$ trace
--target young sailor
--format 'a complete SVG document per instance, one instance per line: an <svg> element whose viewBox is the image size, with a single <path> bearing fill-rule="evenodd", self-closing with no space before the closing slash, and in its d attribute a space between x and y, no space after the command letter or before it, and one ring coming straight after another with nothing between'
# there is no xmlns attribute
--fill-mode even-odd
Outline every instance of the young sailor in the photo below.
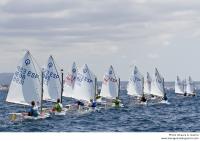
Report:
<svg viewBox="0 0 200 141"><path fill-rule="evenodd" d="M28 116L32 116L36 117L39 116L40 113L39 112L38 108L35 104L35 101L32 101L31 103L31 107L28 113Z"/></svg>
<svg viewBox="0 0 200 141"><path fill-rule="evenodd" d="M63 107L62 103L61 103L59 98L58 98L56 103L53 107L52 111L57 112L61 112Z"/></svg>
<svg viewBox="0 0 200 141"><path fill-rule="evenodd" d="M89 106L93 108L95 108L97 105L96 101L92 99L91 98Z"/></svg>
<svg viewBox="0 0 200 141"><path fill-rule="evenodd" d="M77 109L79 109L80 111L81 107L85 106L86 105L82 102L78 100L77 102L76 100Z"/></svg>
<svg viewBox="0 0 200 141"><path fill-rule="evenodd" d="M165 93L162 99L162 100L167 101L168 99L166 95L166 93Z"/></svg>
<svg viewBox="0 0 200 141"><path fill-rule="evenodd" d="M146 102L147 100L143 94L140 100L140 102Z"/></svg>
<svg viewBox="0 0 200 141"><path fill-rule="evenodd" d="M96 99L100 99L102 97L98 94L96 97Z"/></svg>
<svg viewBox="0 0 200 141"><path fill-rule="evenodd" d="M120 102L119 97L116 97L116 99L114 99L112 103L117 107L121 106L120 105Z"/></svg>

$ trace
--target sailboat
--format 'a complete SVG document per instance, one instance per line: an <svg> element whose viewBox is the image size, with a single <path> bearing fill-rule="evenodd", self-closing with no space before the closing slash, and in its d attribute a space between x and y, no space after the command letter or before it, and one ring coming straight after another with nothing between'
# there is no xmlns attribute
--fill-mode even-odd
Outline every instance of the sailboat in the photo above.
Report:
<svg viewBox="0 0 200 141"><path fill-rule="evenodd" d="M43 85L44 89L43 100L54 102L57 102L57 98L58 100L59 98L62 103L62 83L61 73L58 68L57 64L56 64L54 59L50 54L49 60L48 58L47 64L43 71ZM55 115L65 115L66 113L65 109L63 108L64 109L60 112L58 112L50 110L51 113Z"/></svg>
<svg viewBox="0 0 200 141"><path fill-rule="evenodd" d="M9 90L6 100L7 102L24 105L26 106L30 106L32 101L35 101L36 105L41 107L41 113L42 111L42 104L43 94L42 81L41 83L42 78L42 74L40 69L36 62L28 50L17 67L13 76ZM19 116L20 118L27 119L38 119L45 118L49 116L49 114L42 114L37 117L32 117L25 115L22 114L24 113L10 113L11 117L15 120L16 118L14 117Z"/></svg>
<svg viewBox="0 0 200 141"><path fill-rule="evenodd" d="M189 96L195 96L196 95L194 91L194 83L191 77L189 76L188 80L186 80L186 94Z"/></svg>
<svg viewBox="0 0 200 141"><path fill-rule="evenodd" d="M152 83L152 85L151 94L158 97L162 98L163 103L165 100L167 103L167 99L164 86L164 79L158 71L156 67L155 69L155 77Z"/></svg>
<svg viewBox="0 0 200 141"><path fill-rule="evenodd" d="M147 97L149 99L155 99L155 98L151 93L152 79L149 73L147 71L147 77L145 81L144 82L144 93Z"/></svg>
<svg viewBox="0 0 200 141"><path fill-rule="evenodd" d="M147 77L144 83L144 94L148 96L151 96L151 99L153 95L151 95L151 91L152 79L149 73L147 71Z"/></svg>
<svg viewBox="0 0 200 141"><path fill-rule="evenodd" d="M127 88L127 94L135 97L140 98L143 96L144 92L144 78L140 72L139 71L137 67L135 66L134 70L131 74L131 76L129 80L129 82Z"/></svg>
<svg viewBox="0 0 200 141"><path fill-rule="evenodd" d="M63 96L66 97L73 97L73 93L75 82L77 75L77 69L76 64L77 63L73 62L72 67L69 72L68 72L64 81L64 89Z"/></svg>
<svg viewBox="0 0 200 141"><path fill-rule="evenodd" d="M100 96L106 98L110 99L114 99L118 97L118 80L116 76L112 65L110 67L103 77L102 87L101 89Z"/></svg>
<svg viewBox="0 0 200 141"><path fill-rule="evenodd" d="M120 78L117 79L115 72L112 65L111 65L108 70L103 77L102 87L101 90L100 94L101 100L101 103L107 106L112 106L123 107L123 105L119 99L120 87ZM103 98L104 100L103 102L102 100Z"/></svg>
<svg viewBox="0 0 200 141"><path fill-rule="evenodd" d="M91 71L87 65L88 64L84 64L82 68L79 70L78 70L76 78L74 85L74 87L72 98L74 98L78 100L81 100L86 102L90 102L90 101L95 99L95 83L94 85L95 81L95 76Z"/></svg>
<svg viewBox="0 0 200 141"><path fill-rule="evenodd" d="M45 100L55 102L58 100L56 99L61 99L61 75L59 69L58 71L58 67L55 62L53 57L51 56L50 56L47 63L46 68L44 70L44 79L43 83L44 89L43 100Z"/></svg>
<svg viewBox="0 0 200 141"><path fill-rule="evenodd" d="M181 81L178 75L175 81L175 93L178 94L184 95L184 81Z"/></svg>

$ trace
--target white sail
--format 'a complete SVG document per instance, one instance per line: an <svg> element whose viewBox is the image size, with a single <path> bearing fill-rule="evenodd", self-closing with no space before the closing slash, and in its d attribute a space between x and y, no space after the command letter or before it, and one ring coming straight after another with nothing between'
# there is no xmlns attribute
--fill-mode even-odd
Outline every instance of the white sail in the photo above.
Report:
<svg viewBox="0 0 200 141"><path fill-rule="evenodd" d="M52 56L50 56L47 63L46 68L44 68L44 73L43 78L44 78L43 82L44 86L43 84L44 91L43 96L43 100L46 100L56 102L56 101L58 98L61 99L61 73Z"/></svg>
<svg viewBox="0 0 200 141"><path fill-rule="evenodd" d="M131 78L130 76L129 82L127 88L127 92L128 90L127 94L130 95L138 97L140 97L144 94L143 90L144 86L144 78L140 72L139 71L137 67L135 66L133 73L131 73Z"/></svg>
<svg viewBox="0 0 200 141"><path fill-rule="evenodd" d="M164 95L164 79L160 74L156 68L155 71L155 78L152 83L152 85L151 94L156 96L163 97Z"/></svg>
<svg viewBox="0 0 200 141"><path fill-rule="evenodd" d="M63 96L66 97L73 97L73 94L74 86L77 74L77 68L75 62L72 64L72 67L70 71L68 72L64 81L64 89Z"/></svg>
<svg viewBox="0 0 200 141"><path fill-rule="evenodd" d="M95 98L95 95L94 80L95 82L93 74L90 70L86 64L79 70L78 71L77 76L75 81L73 94L72 97L73 98L81 100L90 101L90 100Z"/></svg>
<svg viewBox="0 0 200 141"><path fill-rule="evenodd" d="M194 84L191 77L189 76L188 80L186 82L186 93L189 94L194 94Z"/></svg>
<svg viewBox="0 0 200 141"><path fill-rule="evenodd" d="M8 102L26 105L30 105L31 101L35 101L38 105L40 105L41 99L41 71L39 67L32 56L31 55L29 51L27 51L25 55L22 59L17 67L13 77L12 80L7 97L6 101Z"/></svg>
<svg viewBox="0 0 200 141"><path fill-rule="evenodd" d="M116 99L114 98L118 97L118 81L117 79L113 68L112 66L112 64L108 70L108 72L106 72L103 78L102 87L101 91L100 96L107 98Z"/></svg>
<svg viewBox="0 0 200 141"><path fill-rule="evenodd" d="M152 94L151 93L151 87L152 79L149 73L147 71L147 78L145 82L144 83L144 93L148 95Z"/></svg>
<svg viewBox="0 0 200 141"><path fill-rule="evenodd" d="M179 77L178 75L175 81L175 93L180 94L184 94L184 85L183 81L181 81Z"/></svg>

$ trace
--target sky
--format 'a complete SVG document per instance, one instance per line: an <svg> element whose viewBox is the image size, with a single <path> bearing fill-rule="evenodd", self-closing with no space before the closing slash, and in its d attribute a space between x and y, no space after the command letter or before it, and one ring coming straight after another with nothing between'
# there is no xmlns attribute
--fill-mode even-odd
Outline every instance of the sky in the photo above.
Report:
<svg viewBox="0 0 200 141"><path fill-rule="evenodd" d="M48 59L49 55L53 55L54 58L59 67L64 69L65 74L70 68L74 60L80 68L85 62L89 67L97 76L100 81L104 74L108 69L112 64L116 73L122 80L128 80L134 65L136 65L145 77L147 71L154 76L154 70L156 66L166 81L173 81L178 74L182 79L191 75L194 80L200 80L200 65L199 61L200 57L200 0L106 0L15 0L1 0L0 3L0 67L0 72L14 72L16 66L27 50L29 50L38 62L40 66L44 66Z"/></svg>

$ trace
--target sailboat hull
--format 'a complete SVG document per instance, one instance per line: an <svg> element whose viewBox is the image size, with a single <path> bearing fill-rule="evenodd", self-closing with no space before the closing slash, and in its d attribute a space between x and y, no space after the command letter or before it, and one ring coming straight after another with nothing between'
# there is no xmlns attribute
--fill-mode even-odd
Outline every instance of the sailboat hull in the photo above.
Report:
<svg viewBox="0 0 200 141"><path fill-rule="evenodd" d="M45 119L51 116L50 115L49 113L45 113L38 116L36 117L26 115L28 114L22 113L9 113L9 119L12 121L16 121L31 120L38 120Z"/></svg>
<svg viewBox="0 0 200 141"><path fill-rule="evenodd" d="M196 93L190 93L188 94L186 95L188 96L196 96Z"/></svg>
<svg viewBox="0 0 200 141"><path fill-rule="evenodd" d="M180 95L184 95L184 93L176 93L174 94Z"/></svg>

